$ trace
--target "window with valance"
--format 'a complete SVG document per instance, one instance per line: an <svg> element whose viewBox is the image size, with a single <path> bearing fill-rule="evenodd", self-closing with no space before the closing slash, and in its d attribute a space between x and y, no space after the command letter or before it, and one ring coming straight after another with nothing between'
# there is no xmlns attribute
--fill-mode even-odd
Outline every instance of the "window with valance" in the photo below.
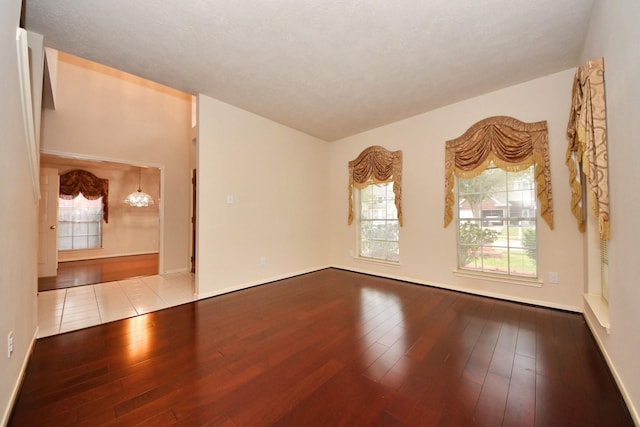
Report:
<svg viewBox="0 0 640 427"><path fill-rule="evenodd" d="M357 158L348 163L349 173L349 206L348 225L352 224L354 216L353 188L363 189L372 183L379 184L393 182L393 191L395 195L395 205L397 209L397 217L400 227L403 223L402 206L402 151L389 151L380 146L371 146L361 152Z"/></svg>
<svg viewBox="0 0 640 427"><path fill-rule="evenodd" d="M60 175L60 188L59 192L60 198L68 200L74 199L81 193L87 200L95 200L102 197L103 207L103 218L105 223L108 223L108 198L109 188L108 179L102 179L87 171L78 169L70 171Z"/></svg>
<svg viewBox="0 0 640 427"><path fill-rule="evenodd" d="M356 229L358 245L358 257L386 262L398 263L400 259L400 228L402 224L402 151L391 152L380 146L373 146L366 149L354 160L349 163L349 214L348 223L351 224L357 214L358 225ZM356 188L357 204L354 200L354 186Z"/></svg>
<svg viewBox="0 0 640 427"><path fill-rule="evenodd" d="M504 170L513 172L522 171L534 165L534 175L536 183L537 197L540 204L540 215L553 229L553 211L547 126L546 121L527 123L505 116L496 116L482 120L473 125L460 137L446 142L445 151L445 200L444 227L453 220L454 190L455 177L470 178L478 176L492 165Z"/></svg>

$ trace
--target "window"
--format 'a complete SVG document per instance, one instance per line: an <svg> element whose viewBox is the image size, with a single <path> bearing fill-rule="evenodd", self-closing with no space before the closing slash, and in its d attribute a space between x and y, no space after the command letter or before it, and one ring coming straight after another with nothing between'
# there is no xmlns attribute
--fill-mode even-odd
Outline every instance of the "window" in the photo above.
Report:
<svg viewBox="0 0 640 427"><path fill-rule="evenodd" d="M377 184L371 181L369 185L359 190L359 255L362 257L394 262L399 262L399 227L398 215L393 188L393 182Z"/></svg>
<svg viewBox="0 0 640 427"><path fill-rule="evenodd" d="M93 249L102 247L102 233L103 203L102 196L94 200L88 200L81 193L73 199L58 198L58 250L67 250Z"/></svg>
<svg viewBox="0 0 640 427"><path fill-rule="evenodd" d="M536 192L533 166L519 172L509 172L491 165L481 174L472 178L457 178L458 222L458 269L504 274L516 276L537 277L536 198Z"/></svg>

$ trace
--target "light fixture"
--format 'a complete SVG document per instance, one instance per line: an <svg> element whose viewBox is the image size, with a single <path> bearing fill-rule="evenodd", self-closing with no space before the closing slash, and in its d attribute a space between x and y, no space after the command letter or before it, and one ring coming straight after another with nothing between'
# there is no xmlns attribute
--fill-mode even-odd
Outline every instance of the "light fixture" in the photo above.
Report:
<svg viewBox="0 0 640 427"><path fill-rule="evenodd" d="M124 199L124 203L125 203L131 206L140 207L146 207L154 204L153 198L148 194L141 191L141 174L142 168L139 168L139 183L137 191L130 194Z"/></svg>

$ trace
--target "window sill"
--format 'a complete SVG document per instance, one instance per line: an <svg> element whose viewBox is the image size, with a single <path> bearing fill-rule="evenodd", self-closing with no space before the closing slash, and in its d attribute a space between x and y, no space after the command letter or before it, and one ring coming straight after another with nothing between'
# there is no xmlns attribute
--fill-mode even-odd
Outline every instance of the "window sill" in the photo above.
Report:
<svg viewBox="0 0 640 427"><path fill-rule="evenodd" d="M369 258L357 256L354 256L353 259L357 261L361 261L367 263L377 264L382 265L395 267L399 267L400 266L400 262L395 262L391 261L381 260L373 258Z"/></svg>
<svg viewBox="0 0 640 427"><path fill-rule="evenodd" d="M601 295L595 294L584 294L584 299L601 326L604 328L607 334L610 334L610 327L609 310L608 303Z"/></svg>
<svg viewBox="0 0 640 427"><path fill-rule="evenodd" d="M498 282L540 288L544 283L536 278L523 278L480 272L457 270L452 271L456 276L474 279L489 280L496 282Z"/></svg>

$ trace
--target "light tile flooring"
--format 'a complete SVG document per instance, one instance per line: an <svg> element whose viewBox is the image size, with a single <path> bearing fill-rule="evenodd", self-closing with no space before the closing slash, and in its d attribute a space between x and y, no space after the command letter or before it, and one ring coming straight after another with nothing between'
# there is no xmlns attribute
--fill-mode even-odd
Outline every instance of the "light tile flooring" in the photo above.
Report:
<svg viewBox="0 0 640 427"><path fill-rule="evenodd" d="M174 273L172 274L151 276L42 292L38 293L38 312L39 338L66 332L139 315L196 300L193 273Z"/></svg>

